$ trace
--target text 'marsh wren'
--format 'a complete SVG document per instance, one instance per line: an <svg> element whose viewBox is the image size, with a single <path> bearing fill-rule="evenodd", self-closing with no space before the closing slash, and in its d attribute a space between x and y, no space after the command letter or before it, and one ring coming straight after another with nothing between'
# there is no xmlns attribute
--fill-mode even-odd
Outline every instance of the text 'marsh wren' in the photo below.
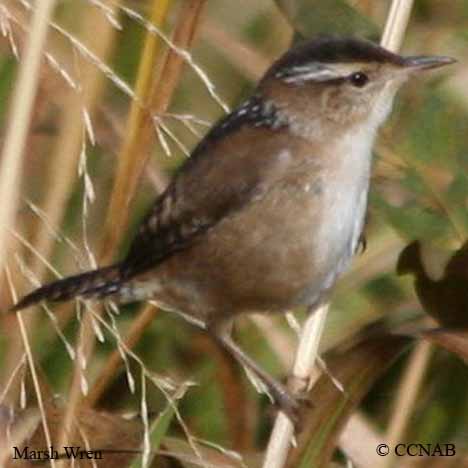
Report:
<svg viewBox="0 0 468 468"><path fill-rule="evenodd" d="M361 237L367 204L373 142L378 128L389 114L395 93L403 82L420 71L453 63L452 58L427 56L405 57L390 52L370 42L347 38L319 38L290 49L269 68L249 99L215 125L198 145L165 190L156 200L143 221L126 257L119 263L48 284L23 297L11 310L18 310L42 300L62 301L74 298L108 298L121 303L153 299L163 309L176 311L203 328L236 359L251 371L263 382L278 405L292 418L299 404L285 387L259 368L230 338L230 325L237 314L249 312L282 312L304 305L313 310L326 300L337 278L348 266Z"/></svg>

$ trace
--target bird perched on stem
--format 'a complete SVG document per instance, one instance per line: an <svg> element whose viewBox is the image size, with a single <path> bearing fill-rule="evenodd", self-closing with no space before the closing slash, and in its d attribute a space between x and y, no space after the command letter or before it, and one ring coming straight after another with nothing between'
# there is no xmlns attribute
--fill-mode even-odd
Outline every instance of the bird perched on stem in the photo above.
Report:
<svg viewBox="0 0 468 468"><path fill-rule="evenodd" d="M452 58L428 56L403 57L365 40L329 37L315 39L290 49L269 68L249 98L214 126L197 146L166 189L156 200L144 219L126 256L117 264L63 279L39 288L21 299L12 309L17 311L42 300L63 301L78 297L101 299L108 298L121 303L153 299L161 308L178 312L208 332L223 348L261 380L277 404L293 419L300 404L284 386L265 372L231 340L230 331L232 320L241 313L254 312L277 313L304 305L312 311L326 300L338 276L347 268L360 240L367 206L372 147L376 131L389 114L395 93L405 80L421 71L453 63Z"/></svg>

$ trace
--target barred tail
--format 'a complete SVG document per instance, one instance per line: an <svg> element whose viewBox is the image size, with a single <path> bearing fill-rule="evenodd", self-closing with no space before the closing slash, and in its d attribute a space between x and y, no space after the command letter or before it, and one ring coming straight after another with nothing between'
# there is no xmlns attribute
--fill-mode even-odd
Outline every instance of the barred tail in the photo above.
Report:
<svg viewBox="0 0 468 468"><path fill-rule="evenodd" d="M33 291L29 294L25 296L10 309L10 311L17 311L44 300L49 300L55 302L66 301L76 297L97 297L101 298L116 293L119 289L122 282L122 277L119 265L113 265L62 279L45 285Z"/></svg>

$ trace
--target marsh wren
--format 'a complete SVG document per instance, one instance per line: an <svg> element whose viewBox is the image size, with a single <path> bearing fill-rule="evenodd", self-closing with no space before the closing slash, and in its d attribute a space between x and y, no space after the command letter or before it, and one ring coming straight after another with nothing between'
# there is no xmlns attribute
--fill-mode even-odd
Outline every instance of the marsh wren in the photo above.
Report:
<svg viewBox="0 0 468 468"><path fill-rule="evenodd" d="M231 355L260 379L276 402L290 417L294 416L299 404L285 387L266 373L231 340L230 331L231 320L241 313L256 312L276 313L303 306L313 310L326 300L337 278L348 266L362 234L368 195L372 145L378 128L389 114L396 91L406 79L420 71L449 64L455 60L447 57L403 57L367 41L334 37L315 39L290 49L269 68L249 98L214 126L197 146L166 189L156 200L145 217L125 258L117 264L63 279L39 288L21 299L12 309L16 311L42 300L62 301L74 298L108 298L121 303L151 299L164 309L177 312L204 329Z"/></svg>

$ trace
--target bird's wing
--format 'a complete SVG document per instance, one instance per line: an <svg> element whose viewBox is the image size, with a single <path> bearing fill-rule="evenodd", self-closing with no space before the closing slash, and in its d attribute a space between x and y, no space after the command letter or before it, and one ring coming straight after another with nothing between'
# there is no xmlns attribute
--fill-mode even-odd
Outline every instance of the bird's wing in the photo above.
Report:
<svg viewBox="0 0 468 468"><path fill-rule="evenodd" d="M253 98L223 119L203 139L163 193L156 201L145 217L130 248L129 252L122 264L122 272L131 276L155 266L178 251L187 248L199 239L203 233L256 197L262 197L276 181L282 177L291 161L291 152L287 150L284 132L279 132L286 124L271 104L266 105L260 98Z"/></svg>

